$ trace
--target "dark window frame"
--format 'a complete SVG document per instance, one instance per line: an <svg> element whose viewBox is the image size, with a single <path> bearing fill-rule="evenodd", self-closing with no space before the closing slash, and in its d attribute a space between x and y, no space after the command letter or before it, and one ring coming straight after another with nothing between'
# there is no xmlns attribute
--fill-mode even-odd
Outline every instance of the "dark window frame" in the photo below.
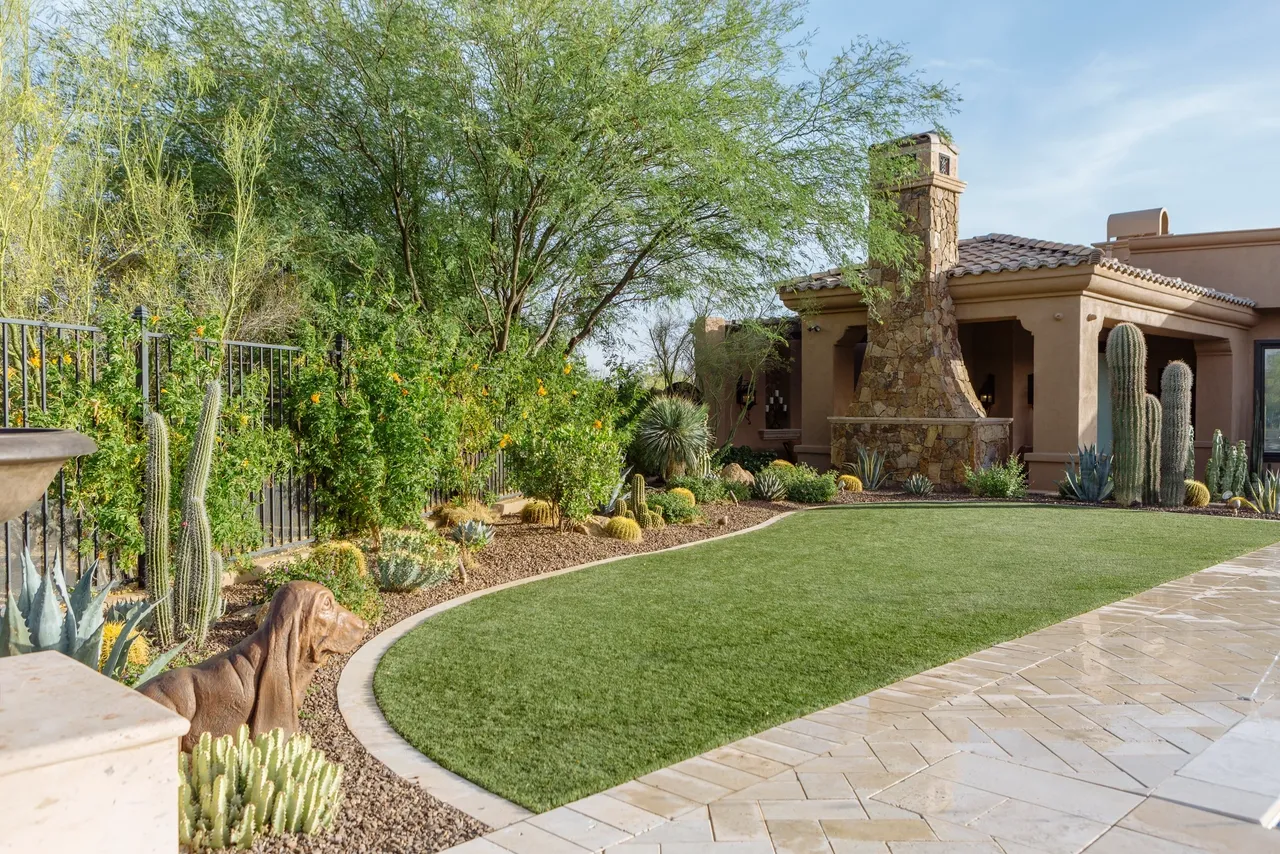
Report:
<svg viewBox="0 0 1280 854"><path fill-rule="evenodd" d="M1280 339L1260 339L1254 341L1254 370L1253 393L1254 398L1253 437L1254 447L1261 451L1261 458L1264 463L1280 462L1280 451L1265 451L1265 353L1269 350L1280 351Z"/></svg>

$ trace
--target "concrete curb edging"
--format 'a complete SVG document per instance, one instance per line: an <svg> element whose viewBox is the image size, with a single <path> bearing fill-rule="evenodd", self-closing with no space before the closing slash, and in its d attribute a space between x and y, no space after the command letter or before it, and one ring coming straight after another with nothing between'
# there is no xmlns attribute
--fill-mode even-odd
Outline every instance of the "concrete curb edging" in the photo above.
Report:
<svg viewBox="0 0 1280 854"><path fill-rule="evenodd" d="M796 513L830 508L819 506L785 511L762 522L742 529L653 551L617 556L530 576L469 593L440 603L408 617L386 629L364 644L348 661L339 677L337 695L339 710L348 729L369 753L395 773L413 782L436 798L495 829L502 828L533 816L532 812L444 768L417 750L392 728L378 706L373 689L373 679L379 661L390 647L426 620L443 612L489 594L536 581L607 564L689 548L760 530Z"/></svg>

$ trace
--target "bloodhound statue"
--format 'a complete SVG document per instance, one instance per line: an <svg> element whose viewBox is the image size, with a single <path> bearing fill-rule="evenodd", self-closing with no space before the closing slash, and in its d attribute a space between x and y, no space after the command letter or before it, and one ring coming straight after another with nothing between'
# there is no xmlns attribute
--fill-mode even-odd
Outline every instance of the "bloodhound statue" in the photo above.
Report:
<svg viewBox="0 0 1280 854"><path fill-rule="evenodd" d="M230 649L193 666L178 668L158 675L140 687L140 692L191 721L191 728L182 741L182 749L190 751L205 731L216 737L232 733L247 722L254 736L282 726L287 734L298 731L298 711L313 676L331 655L349 654L358 646L368 627L364 621L337 603L331 591L319 583L295 580L281 587L273 598L268 615L255 632Z"/></svg>

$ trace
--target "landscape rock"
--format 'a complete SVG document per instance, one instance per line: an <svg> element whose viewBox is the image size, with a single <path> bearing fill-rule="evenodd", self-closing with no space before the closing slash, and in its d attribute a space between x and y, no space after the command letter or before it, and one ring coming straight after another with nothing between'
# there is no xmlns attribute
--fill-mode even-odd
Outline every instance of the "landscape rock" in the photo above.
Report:
<svg viewBox="0 0 1280 854"><path fill-rule="evenodd" d="M724 481L732 483L743 483L749 485L753 484L755 479L753 474L752 474L737 463L729 463L721 469L720 476Z"/></svg>

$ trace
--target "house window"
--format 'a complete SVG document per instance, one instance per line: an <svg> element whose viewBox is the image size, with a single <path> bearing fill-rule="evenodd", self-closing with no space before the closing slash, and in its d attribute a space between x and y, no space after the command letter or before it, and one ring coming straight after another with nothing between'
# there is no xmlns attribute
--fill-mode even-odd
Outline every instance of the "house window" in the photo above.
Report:
<svg viewBox="0 0 1280 854"><path fill-rule="evenodd" d="M1280 340L1256 341L1255 348L1255 405L1261 411L1255 414L1255 430L1261 428L1261 436L1254 436L1254 442L1261 440L1265 461L1280 461Z"/></svg>
<svg viewBox="0 0 1280 854"><path fill-rule="evenodd" d="M949 156L944 154L939 154L939 172L944 175L951 175L951 160Z"/></svg>

